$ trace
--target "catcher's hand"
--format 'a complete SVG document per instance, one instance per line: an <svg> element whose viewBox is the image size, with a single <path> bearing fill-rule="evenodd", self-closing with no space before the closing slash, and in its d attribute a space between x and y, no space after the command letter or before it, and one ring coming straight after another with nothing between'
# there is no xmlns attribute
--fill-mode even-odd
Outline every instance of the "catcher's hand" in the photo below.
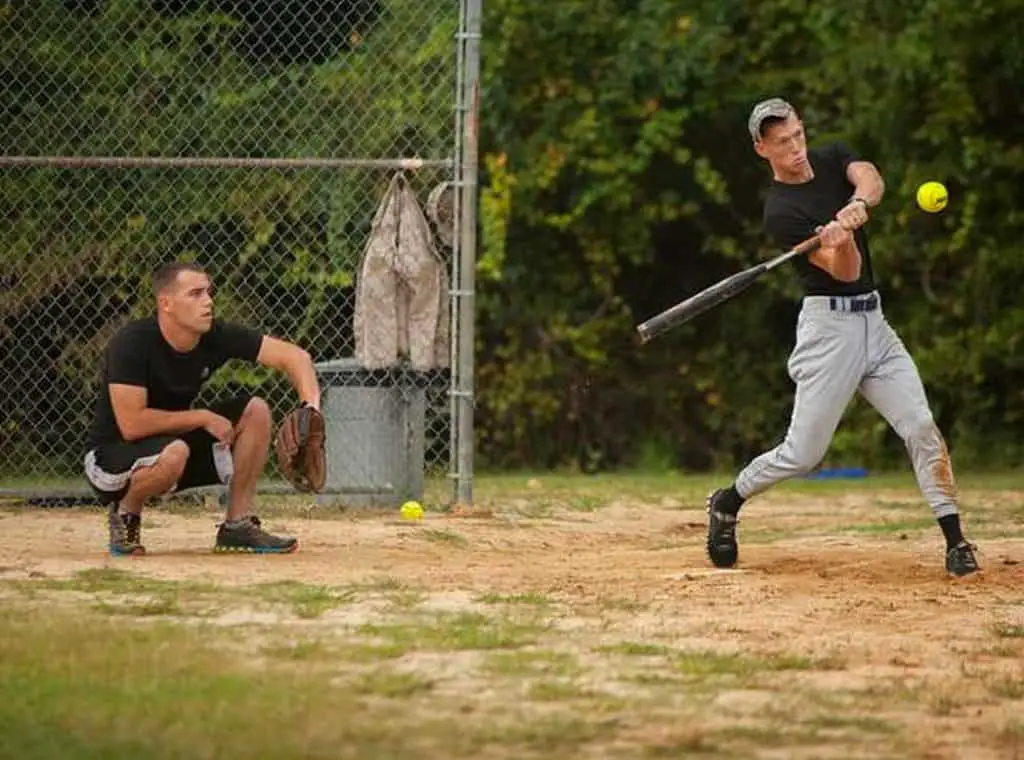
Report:
<svg viewBox="0 0 1024 760"><path fill-rule="evenodd" d="M285 478L299 491L318 492L324 488L326 476L325 437L325 426L323 417L319 410L304 403L300 407L288 413L282 420L274 441L278 467Z"/></svg>

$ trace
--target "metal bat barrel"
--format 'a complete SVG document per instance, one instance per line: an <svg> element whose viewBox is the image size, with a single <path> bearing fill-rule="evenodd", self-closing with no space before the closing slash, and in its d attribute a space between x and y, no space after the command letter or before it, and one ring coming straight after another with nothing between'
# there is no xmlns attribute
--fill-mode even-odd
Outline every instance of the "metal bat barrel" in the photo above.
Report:
<svg viewBox="0 0 1024 760"><path fill-rule="evenodd" d="M733 275L707 288L638 325L636 329L643 344L671 328L690 320L717 305L739 294L767 272L794 257L808 253L818 248L820 244L820 238L816 235L803 241L795 247L771 260L751 267Z"/></svg>
<svg viewBox="0 0 1024 760"><path fill-rule="evenodd" d="M758 279L766 271L765 264L760 264L733 275L705 289L637 326L637 330L643 342L647 342L671 328L690 320L740 293Z"/></svg>

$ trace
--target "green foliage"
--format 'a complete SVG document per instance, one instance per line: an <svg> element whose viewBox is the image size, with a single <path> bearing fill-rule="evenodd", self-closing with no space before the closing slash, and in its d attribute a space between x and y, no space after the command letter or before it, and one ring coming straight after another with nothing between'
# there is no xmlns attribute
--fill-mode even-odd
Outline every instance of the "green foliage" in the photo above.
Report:
<svg viewBox="0 0 1024 760"><path fill-rule="evenodd" d="M664 441L672 441L672 464L686 468L733 466L778 441L788 421L792 388L784 367L799 298L791 273L778 272L744 295L645 347L632 340L635 323L773 251L758 225L767 169L750 148L744 124L753 101L781 93L800 107L812 140L842 139L879 166L887 183L887 198L871 222L872 248L887 315L914 354L957 462L994 465L1020 461L1024 407L1024 308L1013 294L1024 276L1021 253L1024 152L1019 140L1022 111L1016 88L1024 72L1024 28L1016 3L939 0L916 4L714 0L535 4L517 0L492 0L485 4L485 87L479 371L482 458L494 465L576 465L585 469L664 460ZM858 399L849 410L829 460L881 467L906 465L902 445L871 408ZM929 217L914 206L914 189L928 178L946 182L953 201L943 214Z"/></svg>
<svg viewBox="0 0 1024 760"><path fill-rule="evenodd" d="M18 155L304 157L445 159L452 155L456 12L446 0L325 0L321 2L239 3L234 0L107 0L100 2L40 1L26 4L0 3L0 132L5 152ZM151 313L148 276L158 264L174 258L201 261L214 276L219 312L305 345L318 360L352 355L352 333L323 327L350 323L355 275L373 215L391 172L370 170L94 169L4 169L0 184L0 378L28 394L5 394L0 402L0 448L21 474L43 459L77 472L92 407L99 356L112 331L127 318ZM273 398L286 399L281 378L241 368L216 383L239 383ZM419 191L443 178L433 169L410 178Z"/></svg>
<svg viewBox="0 0 1024 760"><path fill-rule="evenodd" d="M792 387L784 369L800 295L790 271L778 271L736 300L642 348L635 340L635 323L773 251L759 225L766 169L750 148L744 125L751 103L766 95L783 94L799 105L812 141L841 138L882 169L887 195L871 222L872 248L887 314L913 353L958 464L1015 465L1024 453L1024 308L1014 294L1024 276L1020 81L1024 78L1024 17L1012 0L889 2L690 0L596 0L591 3L484 0L477 373L480 462L488 466L703 469L734 466L778 441L788 421ZM455 0L325 0L319 3L217 0L42 0L0 4L0 135L9 154L449 157L453 141ZM221 310L307 344L319 359L351 351L317 329L327 316L343 324L363 241L388 176L383 172L81 171L32 169L0 172L0 355L5 383L44 391L18 403L0 398L0 442L16 467L33 456L12 451L12 441L79 458L76 437L87 423L99 350L119 320L147 311L146 275L169 256L203 260L217 277ZM902 445L872 409L858 399L847 413L829 461L905 467ZM914 206L914 189L927 178L947 183L952 203L942 215L926 215ZM26 438L34 420L56 418L47 403L56 398L76 415ZM280 380L251 371L232 380L261 389ZM48 357L44 377L24 375L41 356ZM425 171L415 178L423 190L439 178ZM250 311L256 302L274 305L271 314Z"/></svg>

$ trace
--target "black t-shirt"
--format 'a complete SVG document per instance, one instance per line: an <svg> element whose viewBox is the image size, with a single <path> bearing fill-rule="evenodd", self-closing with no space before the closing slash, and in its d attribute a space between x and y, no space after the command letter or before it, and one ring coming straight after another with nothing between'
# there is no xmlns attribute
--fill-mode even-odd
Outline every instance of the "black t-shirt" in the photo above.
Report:
<svg viewBox="0 0 1024 760"><path fill-rule="evenodd" d="M854 189L846 175L847 166L858 158L842 143L832 143L808 151L808 158L814 171L814 178L805 183L789 184L773 180L764 204L764 224L767 234L786 251L815 234L815 228L833 220L838 210L849 203ZM875 285L866 228L862 227L854 231L854 239L862 258L861 276L856 282L845 282L835 279L826 271L811 263L807 256L798 256L792 261L806 295L857 295L873 291Z"/></svg>
<svg viewBox="0 0 1024 760"><path fill-rule="evenodd" d="M112 407L108 384L120 384L144 387L147 391L147 407L169 411L188 410L204 384L218 368L232 358L255 362L264 338L261 333L234 323L215 320L210 331L202 336L194 349L184 353L176 350L165 340L154 317L130 322L118 331L107 346L101 371L100 386L88 441L88 448L123 441Z"/></svg>

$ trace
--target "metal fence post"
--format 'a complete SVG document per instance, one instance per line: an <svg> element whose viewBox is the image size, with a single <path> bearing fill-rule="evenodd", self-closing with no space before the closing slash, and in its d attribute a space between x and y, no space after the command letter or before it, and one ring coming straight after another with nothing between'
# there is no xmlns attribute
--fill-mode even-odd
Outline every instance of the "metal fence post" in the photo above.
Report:
<svg viewBox="0 0 1024 760"><path fill-rule="evenodd" d="M456 501L461 504L472 504L475 438L474 427L475 271L477 246L478 170L478 131L480 108L480 45L482 0L463 0L460 36L462 51L461 59L460 106L458 164L458 200L457 205L458 231L456 311L455 322L457 326L455 342L457 349L453 387L453 425L456 431L455 457Z"/></svg>

